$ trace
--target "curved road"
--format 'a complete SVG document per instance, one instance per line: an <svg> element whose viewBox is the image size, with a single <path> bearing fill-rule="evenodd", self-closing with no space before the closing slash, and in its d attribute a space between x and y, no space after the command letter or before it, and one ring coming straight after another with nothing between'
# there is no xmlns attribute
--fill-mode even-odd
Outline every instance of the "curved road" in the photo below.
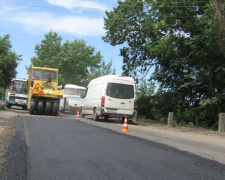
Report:
<svg viewBox="0 0 225 180"><path fill-rule="evenodd" d="M207 179L224 179L225 175L225 165L217 162L208 160L196 155L175 149L165 145L120 133L85 123L74 118L63 116L52 117L48 116L38 116L20 115L17 121L17 134L10 147L5 165L1 174L0 179L86 179L143 179L180 179L188 179L192 180Z"/></svg>

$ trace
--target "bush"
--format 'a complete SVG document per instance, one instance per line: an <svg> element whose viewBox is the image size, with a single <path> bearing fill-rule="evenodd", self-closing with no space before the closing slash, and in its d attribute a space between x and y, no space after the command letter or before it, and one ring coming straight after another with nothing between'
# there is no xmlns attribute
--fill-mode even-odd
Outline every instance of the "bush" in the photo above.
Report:
<svg viewBox="0 0 225 180"><path fill-rule="evenodd" d="M2 88L0 88L0 100L4 101L5 97L5 90Z"/></svg>
<svg viewBox="0 0 225 180"><path fill-rule="evenodd" d="M2 88L0 88L0 110L3 110L5 107L4 98L5 100L5 90Z"/></svg>
<svg viewBox="0 0 225 180"><path fill-rule="evenodd" d="M193 124L191 121L192 117L193 119L192 115L192 111L186 108L184 111L182 111L179 109L178 108L175 114L174 112L174 125L182 125L180 126L185 125L189 125Z"/></svg>
<svg viewBox="0 0 225 180"><path fill-rule="evenodd" d="M0 102L0 110L4 110L5 108L5 104L1 104Z"/></svg>

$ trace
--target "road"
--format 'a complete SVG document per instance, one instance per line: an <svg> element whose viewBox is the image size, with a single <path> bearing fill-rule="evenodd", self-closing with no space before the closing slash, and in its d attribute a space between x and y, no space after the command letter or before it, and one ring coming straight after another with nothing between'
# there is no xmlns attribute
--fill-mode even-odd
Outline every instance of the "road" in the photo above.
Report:
<svg viewBox="0 0 225 180"><path fill-rule="evenodd" d="M224 179L225 175L225 165L208 159L155 142L100 127L93 125L93 121L89 119L76 120L73 116L63 115L55 117L45 116L32 116L24 114L19 116L17 120L17 134L10 147L5 165L1 174L0 179L94 179L193 179ZM95 122L103 125L102 126L121 128L121 124L117 124L102 122Z"/></svg>

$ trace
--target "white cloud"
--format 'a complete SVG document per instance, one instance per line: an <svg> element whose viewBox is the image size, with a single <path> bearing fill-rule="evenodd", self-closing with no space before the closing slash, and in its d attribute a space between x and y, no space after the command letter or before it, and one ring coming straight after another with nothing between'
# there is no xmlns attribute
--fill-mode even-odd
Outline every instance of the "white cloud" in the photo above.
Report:
<svg viewBox="0 0 225 180"><path fill-rule="evenodd" d="M104 34L104 30L103 27L104 23L103 18L91 18L93 19L82 17L77 17L67 16L59 17L55 17L52 15L47 13L35 14L25 13L27 14L21 14L11 18L10 19L11 22L22 24L25 28L27 30L33 33L44 32L52 30L58 32L68 33L70 34L82 36L100 36Z"/></svg>
<svg viewBox="0 0 225 180"><path fill-rule="evenodd" d="M102 10L104 11L108 9L108 7L106 5L102 4L99 3L94 1L80 0L65 0L67 1L63 0L47 0L48 3L56 6L60 6L71 10L71 9L79 7L80 8L89 8L93 9Z"/></svg>
<svg viewBox="0 0 225 180"><path fill-rule="evenodd" d="M37 34L50 31L51 30L58 32L70 34L80 36L102 36L105 32L103 27L104 25L104 21L102 16L94 12L95 17L90 17L90 14L85 14L81 12L80 15L71 15L71 12L67 15L57 11L51 11L51 8L49 11L43 12L43 10L49 10L45 9L36 8L30 9L30 5L29 7L22 5L18 7L14 6L10 6L0 2L0 21L5 25L13 27L13 29L19 28L20 29L25 29L27 32ZM82 9L85 7L102 9L106 7L95 2L89 3L91 1L70 0L66 1L56 0L46 0L49 1L54 2L59 4L63 2L68 5L71 4L71 9L75 5L82 5ZM76 8L76 14L78 14L80 8Z"/></svg>

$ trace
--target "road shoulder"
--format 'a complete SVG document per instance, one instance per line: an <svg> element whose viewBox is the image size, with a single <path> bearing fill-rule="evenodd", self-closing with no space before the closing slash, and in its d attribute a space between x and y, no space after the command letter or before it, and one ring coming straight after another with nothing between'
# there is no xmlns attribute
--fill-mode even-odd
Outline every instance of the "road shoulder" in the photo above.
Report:
<svg viewBox="0 0 225 180"><path fill-rule="evenodd" d="M18 113L16 112L5 110L0 110L0 174L4 163L6 160L6 154L14 136L15 136L16 132L15 127L16 119L18 115Z"/></svg>

